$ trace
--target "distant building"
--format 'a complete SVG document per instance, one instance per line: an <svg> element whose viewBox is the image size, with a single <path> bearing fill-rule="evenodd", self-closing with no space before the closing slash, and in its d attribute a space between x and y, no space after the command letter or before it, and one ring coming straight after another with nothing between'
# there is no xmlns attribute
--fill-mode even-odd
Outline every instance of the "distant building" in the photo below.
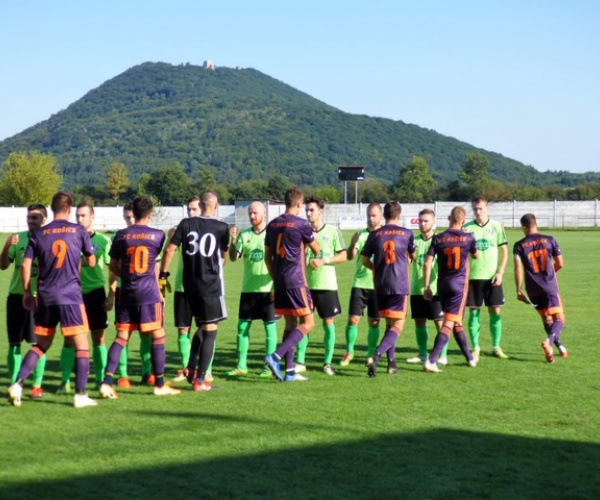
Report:
<svg viewBox="0 0 600 500"><path fill-rule="evenodd" d="M217 70L216 69L216 67L213 61L209 60L205 60L207 61L204 61L203 68L213 71Z"/></svg>

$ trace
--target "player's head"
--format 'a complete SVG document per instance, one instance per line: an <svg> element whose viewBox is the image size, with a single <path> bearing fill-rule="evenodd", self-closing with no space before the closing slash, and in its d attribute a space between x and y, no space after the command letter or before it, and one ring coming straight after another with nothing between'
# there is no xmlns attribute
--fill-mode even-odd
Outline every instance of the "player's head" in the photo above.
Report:
<svg viewBox="0 0 600 500"><path fill-rule="evenodd" d="M392 201L385 204L383 212L384 218L388 221L395 221L399 220L402 212L402 209L400 203L396 201Z"/></svg>
<svg viewBox="0 0 600 500"><path fill-rule="evenodd" d="M147 197L138 197L133 200L132 205L132 209L134 218L136 222L138 222L148 218L151 216L153 208L153 204L151 199Z"/></svg>
<svg viewBox="0 0 600 500"><path fill-rule="evenodd" d="M213 217L217 214L218 206L218 196L215 191L209 190L205 190L200 196L200 207L202 215Z"/></svg>
<svg viewBox="0 0 600 500"><path fill-rule="evenodd" d="M293 208L300 208L304 201L304 194L299 188L295 187L291 187L286 191L285 196L285 205L286 209Z"/></svg>
<svg viewBox="0 0 600 500"><path fill-rule="evenodd" d="M64 215L70 214L71 209L73 205L73 201L71 196L64 192L57 192L52 199L51 205L51 209L55 216L59 214Z"/></svg>
<svg viewBox="0 0 600 500"><path fill-rule="evenodd" d="M457 206L453 208L449 217L450 225L457 225L462 227L466 219L466 212L464 208L460 206Z"/></svg>
<svg viewBox="0 0 600 500"><path fill-rule="evenodd" d="M47 216L47 211L45 206L39 203L35 203L27 206L27 223L29 231L33 231L40 228L46 222Z"/></svg>
<svg viewBox="0 0 600 500"><path fill-rule="evenodd" d="M200 197L198 196L192 196L192 197L188 199L186 203L187 207L187 211L188 217L196 217L200 215Z"/></svg>
<svg viewBox="0 0 600 500"><path fill-rule="evenodd" d="M419 229L422 234L428 234L434 230L436 220L435 216L435 212L431 209L426 208L420 211L418 215L418 219Z"/></svg>
<svg viewBox="0 0 600 500"><path fill-rule="evenodd" d="M123 208L123 218L127 226L128 227L134 224L135 220L133 212L133 202L131 201L125 204Z"/></svg>
<svg viewBox="0 0 600 500"><path fill-rule="evenodd" d="M480 223L487 221L488 205L488 200L483 196L476 196L471 203L472 208L476 221Z"/></svg>
<svg viewBox="0 0 600 500"><path fill-rule="evenodd" d="M314 196L310 196L305 200L306 208L306 212L307 220L312 224L318 221L322 220L325 204L324 200L318 197Z"/></svg>
<svg viewBox="0 0 600 500"><path fill-rule="evenodd" d="M528 213L523 215L520 219L520 223L523 231L526 234L533 232L537 230L537 221L535 215L532 213Z"/></svg>
<svg viewBox="0 0 600 500"><path fill-rule="evenodd" d="M383 217L383 210L380 203L374 202L368 205L366 213L367 213L367 223L370 230L377 228L381 225L381 221Z"/></svg>
<svg viewBox="0 0 600 500"><path fill-rule="evenodd" d="M262 202L258 201L254 201L249 205L248 210L248 214L250 222L253 227L258 227L262 225L264 221L266 215L266 211L265 206Z"/></svg>
<svg viewBox="0 0 600 500"><path fill-rule="evenodd" d="M84 202L77 205L76 210L76 217L77 223L83 226L86 230L90 230L92 226L94 218L94 208L90 203Z"/></svg>

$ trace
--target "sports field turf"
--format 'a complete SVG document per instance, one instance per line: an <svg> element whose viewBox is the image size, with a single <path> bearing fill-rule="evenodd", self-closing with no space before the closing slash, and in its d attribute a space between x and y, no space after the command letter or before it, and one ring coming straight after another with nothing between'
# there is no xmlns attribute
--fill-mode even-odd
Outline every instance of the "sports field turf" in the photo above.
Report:
<svg viewBox="0 0 600 500"><path fill-rule="evenodd" d="M249 376L227 381L222 374L235 366L235 334L242 263L226 264L226 290L229 318L219 328L214 368L216 391L196 394L184 382L181 396L155 398L147 386L120 391L120 400L102 400L96 408L72 409L70 396L53 395L59 383L60 337L50 351L42 401L24 400L21 408L0 401L0 499L68 498L144 499L161 498L279 498L307 500L313 498L526 498L595 499L600 497L600 443L599 318L600 231L549 231L561 244L566 266L558 275L567 317L563 338L571 356L548 365L540 345L544 336L540 319L531 307L516 301L512 273L512 245L523 233L509 230L509 265L505 278L504 332L502 345L510 360L493 359L486 312L482 313L482 357L478 368L469 368L451 339L450 364L441 374L427 374L403 361L417 352L413 324L409 321L398 344L398 360L403 373L369 379L363 364L366 340L366 321L361 322L356 360L348 368L335 367L334 378L321 373L322 327L313 332L307 358L309 383L283 383L259 378L265 336L260 323L253 324ZM179 366L170 295L167 304L167 371L173 376ZM346 309L354 267L354 262L338 266L341 302ZM336 366L344 352L345 313L337 321ZM6 289L11 270L0 273L0 321L4 326ZM130 373L139 382L138 336L131 342ZM0 346L0 388L7 389L5 333ZM97 398L92 374L89 393ZM31 377L25 386L24 395L29 393ZM108 331L108 344L114 337L114 330ZM429 326L432 345L434 325Z"/></svg>

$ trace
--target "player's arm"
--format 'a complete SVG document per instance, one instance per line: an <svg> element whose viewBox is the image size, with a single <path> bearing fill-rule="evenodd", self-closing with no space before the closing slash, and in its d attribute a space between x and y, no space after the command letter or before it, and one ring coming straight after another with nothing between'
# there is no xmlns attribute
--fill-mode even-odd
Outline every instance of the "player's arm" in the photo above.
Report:
<svg viewBox="0 0 600 500"><path fill-rule="evenodd" d="M274 279L273 262L273 257L272 250L270 245L265 245L264 256L265 260L265 264L267 268L269 274L272 280Z"/></svg>
<svg viewBox="0 0 600 500"><path fill-rule="evenodd" d="M231 241L229 245L228 252L230 260L234 262L241 256L237 249L237 241L239 233L239 230L237 226L233 226L230 231L231 237Z"/></svg>
<svg viewBox="0 0 600 500"><path fill-rule="evenodd" d="M424 264L424 288L425 286L424 295L425 300L433 300L433 295L432 291L430 287L431 273L433 265L434 256L427 254Z"/></svg>
<svg viewBox="0 0 600 500"><path fill-rule="evenodd" d="M558 255L554 257L554 268L555 272L557 272L564 267L563 255Z"/></svg>
<svg viewBox="0 0 600 500"><path fill-rule="evenodd" d="M353 260L353 259L356 254L356 245L358 241L360 234L361 233L357 232L352 236L349 246L346 251L347 260L349 261Z"/></svg>
<svg viewBox="0 0 600 500"><path fill-rule="evenodd" d="M23 258L21 266L20 275L21 273L21 279L24 291L23 301L23 305L27 310L33 310L35 302L31 290L31 280L32 258L27 256Z"/></svg>
<svg viewBox="0 0 600 500"><path fill-rule="evenodd" d="M17 244L19 240L18 234L12 234L6 241L4 246L0 255L0 270L5 270L10 266L11 260L9 256L9 251L11 246Z"/></svg>
<svg viewBox="0 0 600 500"><path fill-rule="evenodd" d="M516 287L517 299L520 301L527 302L525 294L523 290L523 265L519 256L516 253L514 256L514 278Z"/></svg>
<svg viewBox="0 0 600 500"><path fill-rule="evenodd" d="M369 270L373 270L374 269L374 265L372 261L371 263L370 257L369 257L365 255L361 255L362 262L363 266L369 269Z"/></svg>
<svg viewBox="0 0 600 500"><path fill-rule="evenodd" d="M500 286L502 283L503 277L506 267L508 259L508 249L506 244L500 246L500 261L499 266L496 273L492 279L492 286Z"/></svg>
<svg viewBox="0 0 600 500"><path fill-rule="evenodd" d="M170 242L166 247L161 261L160 268L160 275L166 274L169 268L171 262L176 251L178 246Z"/></svg>
<svg viewBox="0 0 600 500"><path fill-rule="evenodd" d="M314 240L308 244L308 246L315 256L319 254L321 250L319 245L317 241L315 240Z"/></svg>
<svg viewBox="0 0 600 500"><path fill-rule="evenodd" d="M104 307L105 311L109 311L113 309L115 299L118 280L118 276L113 272L109 270L109 289L108 294L106 298ZM110 259L108 264L110 269Z"/></svg>

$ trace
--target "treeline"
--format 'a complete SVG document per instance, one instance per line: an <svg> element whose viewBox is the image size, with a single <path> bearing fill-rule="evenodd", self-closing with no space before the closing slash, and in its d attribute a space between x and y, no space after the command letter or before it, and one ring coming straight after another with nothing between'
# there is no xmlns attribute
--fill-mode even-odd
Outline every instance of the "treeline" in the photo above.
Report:
<svg viewBox="0 0 600 500"><path fill-rule="evenodd" d="M406 203L470 200L477 195L483 195L494 201L519 200L523 201L564 200L591 200L600 198L600 182L592 182L570 187L551 185L539 187L513 183L505 183L492 179L490 172L490 159L479 152L467 153L456 181L442 187L434 178L425 158L417 156L401 168L395 182L387 184L373 178L359 183L359 201L364 203L394 200ZM181 164L175 163L158 167L153 173L142 173L134 183L130 177L129 169L124 163L115 162L106 169L104 183L74 185L71 190L77 203L85 201L97 206L111 206L124 203L140 195L152 196L156 203L164 206L181 205L190 197L208 189L216 190L221 204L233 204L236 200L263 199L282 201L286 190L293 185L297 185L283 175L275 174L267 178L247 180L236 183L218 182L212 170L206 167L200 169L195 178L189 176ZM0 206L25 206L35 202L49 204L52 195L61 188L65 188L56 159L52 155L34 151L11 153L0 171ZM343 187L339 181L334 184L326 184L321 186L301 185L307 194L321 196L327 203L341 203L344 199ZM354 202L354 182L349 182L348 201Z"/></svg>

